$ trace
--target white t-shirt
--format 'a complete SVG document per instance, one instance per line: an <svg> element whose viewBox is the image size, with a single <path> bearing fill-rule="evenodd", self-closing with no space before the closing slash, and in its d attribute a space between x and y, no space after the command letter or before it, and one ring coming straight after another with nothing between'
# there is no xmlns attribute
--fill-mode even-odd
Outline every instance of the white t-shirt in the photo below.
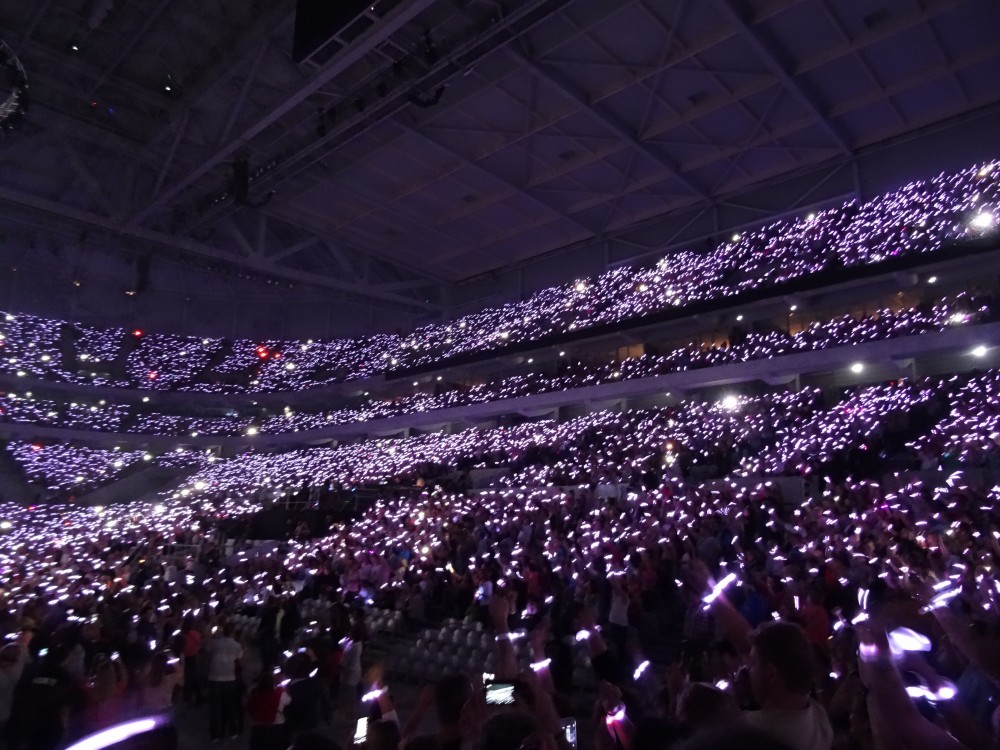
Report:
<svg viewBox="0 0 1000 750"><path fill-rule="evenodd" d="M620 626L628 627L629 623L628 614L629 601L627 596L622 592L613 590L612 594L608 620L612 624Z"/></svg>
<svg viewBox="0 0 1000 750"><path fill-rule="evenodd" d="M744 711L743 717L747 724L755 728L768 733L783 741L794 750L830 750L833 742L833 731L825 710L811 698L806 709L796 710L770 710Z"/></svg>
<svg viewBox="0 0 1000 750"><path fill-rule="evenodd" d="M360 683L362 675L362 668L361 661L363 646L362 642L356 642L352 640L347 646L341 662L341 684L351 686L355 686Z"/></svg>
<svg viewBox="0 0 1000 750"><path fill-rule="evenodd" d="M236 680L236 662L243 657L243 650L239 643L231 638L225 636L210 640L208 647L209 658L208 663L208 682L227 682Z"/></svg>

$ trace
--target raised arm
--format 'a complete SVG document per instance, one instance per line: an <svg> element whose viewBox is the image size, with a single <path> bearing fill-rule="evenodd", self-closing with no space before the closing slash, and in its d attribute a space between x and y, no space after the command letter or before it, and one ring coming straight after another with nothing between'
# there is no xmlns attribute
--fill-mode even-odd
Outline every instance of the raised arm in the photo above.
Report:
<svg viewBox="0 0 1000 750"><path fill-rule="evenodd" d="M922 716L907 693L899 673L891 661L888 644L884 631L859 632L860 646L859 667L861 679L867 690L867 703L872 730L878 750L967 750L966 746Z"/></svg>

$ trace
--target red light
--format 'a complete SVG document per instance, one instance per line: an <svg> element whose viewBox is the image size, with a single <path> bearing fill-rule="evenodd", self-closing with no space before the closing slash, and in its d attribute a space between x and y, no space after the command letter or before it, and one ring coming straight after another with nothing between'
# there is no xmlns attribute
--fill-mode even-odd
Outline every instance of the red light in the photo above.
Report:
<svg viewBox="0 0 1000 750"><path fill-rule="evenodd" d="M44 447L40 444L34 444L31 446L33 451L41 451Z"/></svg>
<svg viewBox="0 0 1000 750"><path fill-rule="evenodd" d="M135 337L140 337L143 335L143 331L140 329L134 329L131 334Z"/></svg>
<svg viewBox="0 0 1000 750"><path fill-rule="evenodd" d="M148 379L150 380L154 380L158 377L158 373L155 371L150 371L148 374Z"/></svg>
<svg viewBox="0 0 1000 750"><path fill-rule="evenodd" d="M275 353L272 358L276 360L281 358L281 353Z"/></svg>

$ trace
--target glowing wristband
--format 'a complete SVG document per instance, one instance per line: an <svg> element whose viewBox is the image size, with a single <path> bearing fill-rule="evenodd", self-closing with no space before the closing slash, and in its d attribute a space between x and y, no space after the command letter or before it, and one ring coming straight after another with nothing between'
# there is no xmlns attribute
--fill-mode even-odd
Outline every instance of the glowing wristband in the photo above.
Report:
<svg viewBox="0 0 1000 750"><path fill-rule="evenodd" d="M866 663L871 663L880 659L881 653L877 645L869 643L861 643L859 646L859 658Z"/></svg>
<svg viewBox="0 0 1000 750"><path fill-rule="evenodd" d="M610 726L623 720L624 720L626 713L625 705L621 703L614 709L608 712L605 718L607 726Z"/></svg>
<svg viewBox="0 0 1000 750"><path fill-rule="evenodd" d="M911 698L924 699L930 702L938 702L951 700L955 698L958 692L956 686L949 681L944 680L938 690L932 690L924 685L908 686L905 688L906 692Z"/></svg>
<svg viewBox="0 0 1000 750"><path fill-rule="evenodd" d="M891 631L888 635L889 643L894 653L911 652L928 652L932 648L930 638L909 628L902 627Z"/></svg>

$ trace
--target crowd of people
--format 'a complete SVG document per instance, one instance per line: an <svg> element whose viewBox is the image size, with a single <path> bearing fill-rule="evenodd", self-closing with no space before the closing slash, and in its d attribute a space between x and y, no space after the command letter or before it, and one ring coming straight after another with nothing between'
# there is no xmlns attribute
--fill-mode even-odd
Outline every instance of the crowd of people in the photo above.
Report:
<svg viewBox="0 0 1000 750"><path fill-rule="evenodd" d="M96 507L0 505L0 634L0 725L7 744L20 750L58 749L86 735L141 721L165 747L175 743L177 725L196 741L250 741L254 748L306 747L332 735L346 746L366 718L367 745L379 749L481 745L499 750L581 743L592 747L764 747L789 748L992 747L999 674L995 668L1000 489L991 482L1000 448L994 428L999 372L855 388L839 399L813 390L684 402L668 409L628 413L600 412L566 422L388 440L206 461L181 492L149 503ZM259 513L267 504L261 491L296 492L305 485L382 489L375 504L306 538L246 546L228 537L224 520ZM448 621L473 626L477 639L441 656ZM492 489L472 490L454 476L488 466L497 471ZM401 674L432 678L416 701L392 701L407 692ZM385 612L398 612L399 631L388 635L371 624ZM803 488L793 500L789 476ZM397 495L389 485L415 488Z"/></svg>
<svg viewBox="0 0 1000 750"><path fill-rule="evenodd" d="M117 481L127 472L154 466L167 469L190 470L213 463L217 459L212 452L180 448L163 453L155 454L147 450L124 450L118 447L107 449L61 443L45 443L18 441L10 441L5 448L27 480L44 490L43 497L59 497L66 499L79 496Z"/></svg>
<svg viewBox="0 0 1000 750"><path fill-rule="evenodd" d="M199 338L121 329L105 329L11 313L0 318L0 372L49 380L128 388L226 393L294 391L420 367L443 365L455 357L498 351L517 343L536 342L601 326L639 320L666 311L682 311L694 305L722 301L820 273L855 268L873 268L890 259L937 253L947 246L993 233L1000 210L1000 172L991 162L909 184L893 192L738 235L707 253L688 251L668 255L651 268L620 268L595 278L541 290L524 300L418 328L408 334L384 334L362 338L317 341Z"/></svg>
<svg viewBox="0 0 1000 750"><path fill-rule="evenodd" d="M936 332L955 327L994 322L998 316L990 299L961 294L923 305L894 309L880 309L859 319L849 314L817 322L793 333L771 327L733 328L728 339L715 346L692 343L661 354L649 354L608 363L598 364L566 361L554 375L542 372L510 376L466 387L453 386L388 398L367 397L361 405L318 411L299 411L288 406L282 412L263 417L243 416L185 416L101 400L90 404L73 401L67 404L33 396L30 391L20 394L9 392L0 397L0 419L14 423L40 425L89 431L185 436L246 436L250 430L260 434L284 434L464 406L614 382L640 379L682 371L771 358L778 356Z"/></svg>
<svg viewBox="0 0 1000 750"><path fill-rule="evenodd" d="M12 441L6 448L30 480L56 493L79 495L113 481L135 467L154 465L187 470L187 478L167 497L177 502L206 494L216 500L277 500L297 493L307 484L313 493L342 491L361 486L412 485L418 480L468 484L470 470L501 469L495 481L515 486L621 483L645 474L684 477L722 476L731 473L748 476L875 476L884 469L994 469L1000 467L1000 434L996 407L1000 373L992 369L982 374L901 380L849 389L832 402L813 388L757 396L726 394L714 401L686 400L665 408L627 412L596 412L561 422L547 419L526 422L515 427L419 435L404 439L377 439L326 447L265 452L246 450L223 460L210 451L178 449L163 453ZM587 446L599 436L602 452L580 454L573 446Z"/></svg>
<svg viewBox="0 0 1000 750"><path fill-rule="evenodd" d="M1000 370L820 391L812 388L724 394L641 411L596 411L574 418L272 452L246 449L229 456L182 448L165 452L12 441L4 453L32 481L65 500L107 485L145 466L172 468L188 477L150 501L104 505L0 502L0 745L15 750L196 747L207 742L265 750L327 750L352 744L365 750L659 750L663 748L769 748L799 750L989 749L1000 743L1000 405ZM412 368L729 298L803 277L927 253L992 232L1000 203L1000 173L989 163L912 184L886 195L737 236L710 252L673 254L650 269L625 269L537 293L527 300L401 334L332 341L230 341L102 329L10 313L0 323L0 373L125 388L233 393L298 390ZM45 426L158 435L283 433L937 331L996 320L993 301L962 295L925 305L817 322L800 330L734 329L723 346L695 345L608 364L565 363L557 373L514 376L466 389L411 395L316 413L185 418L104 401L64 404L22 393L0 397L4 420ZM264 543L235 530L292 509L291 500L319 515ZM324 516L323 498L356 494L368 498Z"/></svg>

